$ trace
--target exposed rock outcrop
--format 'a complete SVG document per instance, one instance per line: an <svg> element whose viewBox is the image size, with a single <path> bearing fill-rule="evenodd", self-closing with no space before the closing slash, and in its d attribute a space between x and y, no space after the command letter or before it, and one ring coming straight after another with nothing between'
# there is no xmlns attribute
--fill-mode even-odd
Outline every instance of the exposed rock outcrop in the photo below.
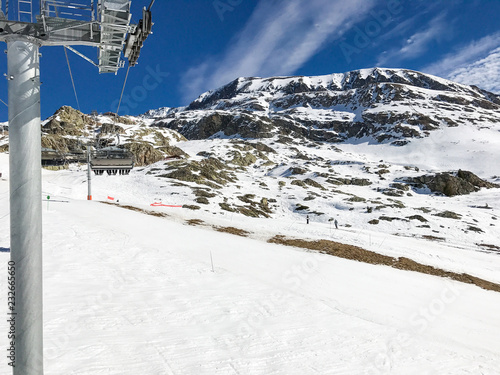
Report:
<svg viewBox="0 0 500 375"><path fill-rule="evenodd" d="M416 188L428 188L435 193L440 193L450 197L452 196L469 194L477 191L481 188L496 188L500 187L499 185L483 180L471 172L459 170L457 173L446 172L433 175L426 175L418 177L406 178L405 181Z"/></svg>
<svg viewBox="0 0 500 375"><path fill-rule="evenodd" d="M145 142L133 142L125 144L125 148L129 151L134 155L135 165L140 166L149 165L164 159L164 154L149 143Z"/></svg>
<svg viewBox="0 0 500 375"><path fill-rule="evenodd" d="M67 106L63 106L56 112L42 128L43 132L50 134L62 135L79 136L86 135L86 125L92 123L93 121L90 116L88 116L79 111Z"/></svg>

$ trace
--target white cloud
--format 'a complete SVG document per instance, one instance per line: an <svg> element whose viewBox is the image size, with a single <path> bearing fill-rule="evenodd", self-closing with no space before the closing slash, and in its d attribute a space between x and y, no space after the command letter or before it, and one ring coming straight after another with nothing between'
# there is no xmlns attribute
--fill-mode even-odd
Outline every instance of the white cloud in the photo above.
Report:
<svg viewBox="0 0 500 375"><path fill-rule="evenodd" d="M216 88L240 76L267 76L292 74L318 52L330 38L339 37L346 29L345 25L360 20L375 4L376 0L283 0L273 1L261 0L247 24L222 56L209 58L203 64L190 68L182 79L184 100L192 100L206 90Z"/></svg>
<svg viewBox="0 0 500 375"><path fill-rule="evenodd" d="M419 56L428 49L428 46L430 42L440 39L445 31L445 18L443 14L441 14L430 21L430 22L427 28L418 32L414 33L411 37L406 40L402 46L385 52L378 57L377 66L383 66L389 63L393 64L405 60L411 59Z"/></svg>
<svg viewBox="0 0 500 375"><path fill-rule="evenodd" d="M500 48L496 48L489 53L488 56L464 67L459 68L454 70L448 74L447 79L461 83L471 85L475 85L481 88L495 93L500 94Z"/></svg>
<svg viewBox="0 0 500 375"><path fill-rule="evenodd" d="M462 83L472 85L476 85L482 88L500 94L500 33L496 33L474 41L455 52L446 56L441 60L428 66L423 68L422 71Z"/></svg>

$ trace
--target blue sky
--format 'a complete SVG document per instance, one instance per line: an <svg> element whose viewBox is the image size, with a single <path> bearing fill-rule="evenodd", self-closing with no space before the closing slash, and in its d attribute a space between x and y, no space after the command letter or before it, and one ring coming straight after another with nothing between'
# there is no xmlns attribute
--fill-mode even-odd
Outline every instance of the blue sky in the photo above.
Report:
<svg viewBox="0 0 500 375"><path fill-rule="evenodd" d="M120 114L139 114L151 109L186 105L205 91L216 88L240 76L321 75L377 66L413 69L481 87L500 94L500 0L452 0L446 1L396 0L157 0L153 7L154 33L145 43L138 65L131 69ZM69 51L70 64L73 71L81 110L86 113L95 110L100 112L115 111L125 75L125 68L116 75L99 75L95 67ZM77 106L62 47L43 47L41 63L42 97L42 118L48 117L62 105ZM133 22L141 18L143 6L149 5L150 0L132 0ZM0 99L7 102L7 81L0 78ZM7 107L0 102L0 121L7 121ZM6 73L6 55L0 54L0 73ZM79 49L95 60L97 55L96 49Z"/></svg>

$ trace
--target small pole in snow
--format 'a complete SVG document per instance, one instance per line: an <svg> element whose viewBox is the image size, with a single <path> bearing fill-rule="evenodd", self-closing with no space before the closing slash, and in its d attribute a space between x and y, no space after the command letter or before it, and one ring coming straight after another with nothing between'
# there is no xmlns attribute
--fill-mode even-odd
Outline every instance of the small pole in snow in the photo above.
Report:
<svg viewBox="0 0 500 375"><path fill-rule="evenodd" d="M212 255L212 251L210 251L211 264L212 268L212 272L216 272L214 270L213 258Z"/></svg>
<svg viewBox="0 0 500 375"><path fill-rule="evenodd" d="M48 195L47 198L47 211L49 211L49 207L50 195Z"/></svg>

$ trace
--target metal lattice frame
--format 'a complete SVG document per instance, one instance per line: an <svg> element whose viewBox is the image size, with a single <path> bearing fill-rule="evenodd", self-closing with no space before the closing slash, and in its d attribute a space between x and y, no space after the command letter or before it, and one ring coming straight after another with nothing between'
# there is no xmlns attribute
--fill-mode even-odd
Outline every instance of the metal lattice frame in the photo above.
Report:
<svg viewBox="0 0 500 375"><path fill-rule="evenodd" d="M121 58L121 53L124 47L126 37L130 29L130 21L131 17L130 10L130 0L99 0L97 11L100 16L99 22L101 27L101 44L99 54L99 69L100 73L115 73L119 68L124 66L124 62Z"/></svg>
<svg viewBox="0 0 500 375"><path fill-rule="evenodd" d="M18 0L18 21L22 21L33 22L33 17L32 0Z"/></svg>
<svg viewBox="0 0 500 375"><path fill-rule="evenodd" d="M95 21L94 5L94 1L76 0L69 1L53 0L41 0L41 9L40 14L45 17L58 17L91 21Z"/></svg>
<svg viewBox="0 0 500 375"><path fill-rule="evenodd" d="M130 25L131 16L130 12L131 0L97 0L97 8L94 0L40 0L40 15L36 15L36 23L8 20L0 15L0 41L6 41L14 36L20 36L34 40L41 46L62 46L85 45L99 48L98 67L100 73L116 73L126 63L122 58L122 52L124 48L127 35L136 29L135 25ZM30 7L18 14L26 18L32 18L31 0L19 0L19 7L23 3L29 3Z"/></svg>

